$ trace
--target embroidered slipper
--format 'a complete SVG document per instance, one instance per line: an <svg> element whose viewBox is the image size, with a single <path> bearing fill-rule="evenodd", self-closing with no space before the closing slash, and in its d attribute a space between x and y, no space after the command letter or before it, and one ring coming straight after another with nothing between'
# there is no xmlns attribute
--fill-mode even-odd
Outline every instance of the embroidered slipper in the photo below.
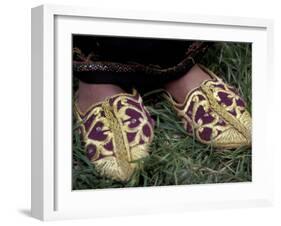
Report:
<svg viewBox="0 0 281 226"><path fill-rule="evenodd" d="M203 143L212 145L217 148L226 148L230 149L242 146L247 146L251 145L251 117L249 113L246 109L245 101L242 99L237 90L226 83L212 72L202 65L199 65L201 69L210 75L211 79L203 81L200 86L194 89L187 94L185 101L181 104L176 103L170 94L166 93L165 97L171 102L178 115L183 121L185 129L189 135L194 135L197 140Z"/></svg>
<svg viewBox="0 0 281 226"><path fill-rule="evenodd" d="M81 123L80 129L85 145L86 155L95 166L98 172L103 176L120 181L128 181L137 168L141 166L141 159L149 155L149 146L153 138L153 132L154 122L143 104L141 96L134 89L132 94L124 93L119 94L109 97L105 101L97 103L89 108L85 113L80 111L76 101L74 107L76 117Z"/></svg>

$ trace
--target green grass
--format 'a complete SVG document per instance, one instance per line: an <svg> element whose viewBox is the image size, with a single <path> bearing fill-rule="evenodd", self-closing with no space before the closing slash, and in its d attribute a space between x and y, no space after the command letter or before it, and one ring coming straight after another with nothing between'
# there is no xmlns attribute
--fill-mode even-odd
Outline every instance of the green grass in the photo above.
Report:
<svg viewBox="0 0 281 226"><path fill-rule="evenodd" d="M74 128L73 132L73 189L87 189L154 186L216 183L239 182L251 181L251 148L241 148L234 150L217 150L209 146L196 142L193 137L187 136L180 121L176 116L169 103L161 97L161 91L156 91L144 94L144 101L151 114L156 120L155 134L153 142L151 145L151 153L149 157L144 160L144 166L142 170L137 171L129 182L123 183L100 177L93 166L85 156L82 142L78 134ZM212 47L200 62L206 66L230 84L238 88L248 105L248 109L251 113L251 44L241 43L218 43Z"/></svg>

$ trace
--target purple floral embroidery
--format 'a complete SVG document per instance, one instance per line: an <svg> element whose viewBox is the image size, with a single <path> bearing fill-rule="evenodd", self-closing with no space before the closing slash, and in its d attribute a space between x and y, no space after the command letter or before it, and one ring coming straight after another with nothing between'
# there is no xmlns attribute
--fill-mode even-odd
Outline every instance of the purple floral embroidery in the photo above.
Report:
<svg viewBox="0 0 281 226"><path fill-rule="evenodd" d="M124 94L120 94L109 99L108 103L111 107L111 111L114 118L115 116L120 124L121 132L125 134L124 140L125 138L129 144L133 142L136 147L136 142L140 145L151 142L153 134L154 121L149 114L145 108L139 95L132 96ZM86 113L84 117L80 115L82 120L84 120L84 124L82 126L84 127L85 131L88 136L86 139L86 152L87 156L90 160L95 157L95 161L104 157L99 149L98 151L96 147L103 148L110 156L110 151L114 156L114 138L117 134L114 134L104 110L102 104L100 104L95 106Z"/></svg>
<svg viewBox="0 0 281 226"><path fill-rule="evenodd" d="M97 152L96 146L92 144L91 144L89 145L88 145L86 149L87 155L88 158L91 159L96 155L96 150Z"/></svg>
<svg viewBox="0 0 281 226"><path fill-rule="evenodd" d="M211 140L212 130L211 128L207 127L205 127L202 132L199 132L199 135L202 140L209 141Z"/></svg>
<svg viewBox="0 0 281 226"><path fill-rule="evenodd" d="M197 134L201 140L208 142L212 139L215 131L216 137L222 133L223 129L227 124L226 121L211 108L209 106L208 108L204 107L205 101L209 101L200 87L199 87L189 94L189 97L186 102L190 104L187 107L185 113L190 120L185 120L186 129L187 133L192 134L194 128L197 132ZM235 106L235 104L240 107L239 111L243 114L245 106L245 102L233 91L227 86L223 83L219 81L209 81L214 89L220 89L217 93L217 101L219 105L225 106L229 106L228 112L235 117L237 116L236 107L231 108L232 105ZM184 106L179 106L177 110L182 111L184 108ZM195 106L195 101L199 101ZM217 122L214 125L213 122ZM215 117L213 116L218 115Z"/></svg>
<svg viewBox="0 0 281 226"><path fill-rule="evenodd" d="M220 103L227 105L225 106L230 106L233 102L232 98L229 98L229 93L223 92L218 92L218 95L220 99Z"/></svg>
<svg viewBox="0 0 281 226"><path fill-rule="evenodd" d="M90 131L89 136L90 139L101 141L106 139L107 135L106 135L104 130L104 126L102 122L97 122L94 126L92 130Z"/></svg>

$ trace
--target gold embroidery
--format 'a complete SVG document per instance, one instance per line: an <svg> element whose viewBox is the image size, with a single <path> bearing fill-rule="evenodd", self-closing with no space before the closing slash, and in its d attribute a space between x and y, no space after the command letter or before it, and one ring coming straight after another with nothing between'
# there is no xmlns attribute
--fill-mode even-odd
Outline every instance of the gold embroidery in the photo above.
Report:
<svg viewBox="0 0 281 226"><path fill-rule="evenodd" d="M87 146L92 145L96 146L96 154L91 159L91 161L95 166L98 172L102 175L116 180L123 181L129 180L136 169L142 166L142 159L148 156L149 146L153 137L153 129L149 122L145 112L145 107L143 106L141 97L135 100L136 92L134 89L133 95L120 94L109 98L104 101L92 106L87 113L82 113L79 109L76 103L74 107L75 113L77 120L81 122L81 126L83 138ZM126 113L126 109L132 109L141 115L139 119L140 123L138 126L130 128L125 121L130 121L130 117ZM103 133L105 136L105 140L94 140L89 138L90 134L93 130L98 122L103 124ZM143 126L148 126L151 133L148 138L143 132ZM92 117L94 118L86 132L84 123ZM136 133L135 139L128 141L127 137L127 133ZM113 152L105 148L105 145L112 141L113 147ZM141 109L129 104L128 100L130 100L140 104ZM118 108L118 103L121 103L121 107ZM109 99L114 102L109 103ZM140 144L141 139L144 143Z"/></svg>
<svg viewBox="0 0 281 226"><path fill-rule="evenodd" d="M189 132L190 136L194 133L198 141L207 144L213 144L214 147L221 148L235 148L242 145L251 145L251 116L244 106L238 106L236 101L241 98L231 90L231 87L226 84L212 72L200 65L200 67L206 71L210 75L212 79L203 81L200 87L196 87L186 95L185 101L181 104L176 103L172 98L170 94L165 95L168 100L172 103L179 117L181 117L184 123L185 128L188 128L188 124L192 128L193 132ZM200 117L198 121L196 121L196 115L200 107L204 108L205 115L209 115L213 118L211 122L204 123ZM233 102L227 106L219 102L221 99L219 95L220 91L226 94L228 99ZM203 140L200 135L204 130L206 128L211 129L211 140ZM226 123L224 124L218 123L222 121ZM230 113L231 112L235 113L235 116ZM192 104L194 106L190 108Z"/></svg>
<svg viewBox="0 0 281 226"><path fill-rule="evenodd" d="M114 115L113 112L114 111L112 107L109 103L108 99L102 103L102 107L104 111L106 119L107 119L109 123L113 133L113 141L115 146L115 150L116 159L118 166L124 174L129 175L131 175L132 171L132 169L129 163L130 159L128 153L129 155L128 145L125 144L125 137L123 136L122 129L118 120Z"/></svg>
<svg viewBox="0 0 281 226"><path fill-rule="evenodd" d="M210 104L210 107L220 116L235 128L248 140L249 140L249 133L247 128L234 116L228 112L225 108L220 105L214 97L213 94L214 93L211 89L207 84L202 84L201 87L208 99ZM235 110L235 106L233 109Z"/></svg>

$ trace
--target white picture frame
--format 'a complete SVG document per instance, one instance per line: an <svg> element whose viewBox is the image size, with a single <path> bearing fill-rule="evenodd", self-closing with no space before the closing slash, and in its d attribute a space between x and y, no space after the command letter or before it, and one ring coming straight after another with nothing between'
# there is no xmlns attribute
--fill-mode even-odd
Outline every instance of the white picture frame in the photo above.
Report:
<svg viewBox="0 0 281 226"><path fill-rule="evenodd" d="M31 210L32 216L42 220L49 220L94 217L181 211L201 209L264 206L273 204L273 178L269 176L273 170L273 149L268 139L264 139L263 135L269 129L266 123L268 118L266 109L272 104L269 97L272 91L273 81L272 63L273 59L273 24L271 20L249 18L175 14L167 12L157 13L152 12L124 11L119 10L51 5L44 5L32 9L32 187L32 203ZM169 186L165 187L136 188L75 191L71 191L71 47L70 43L72 33L157 37L184 38L200 40L235 41L253 42L252 62L253 80L253 168L252 182L242 183Z"/></svg>

